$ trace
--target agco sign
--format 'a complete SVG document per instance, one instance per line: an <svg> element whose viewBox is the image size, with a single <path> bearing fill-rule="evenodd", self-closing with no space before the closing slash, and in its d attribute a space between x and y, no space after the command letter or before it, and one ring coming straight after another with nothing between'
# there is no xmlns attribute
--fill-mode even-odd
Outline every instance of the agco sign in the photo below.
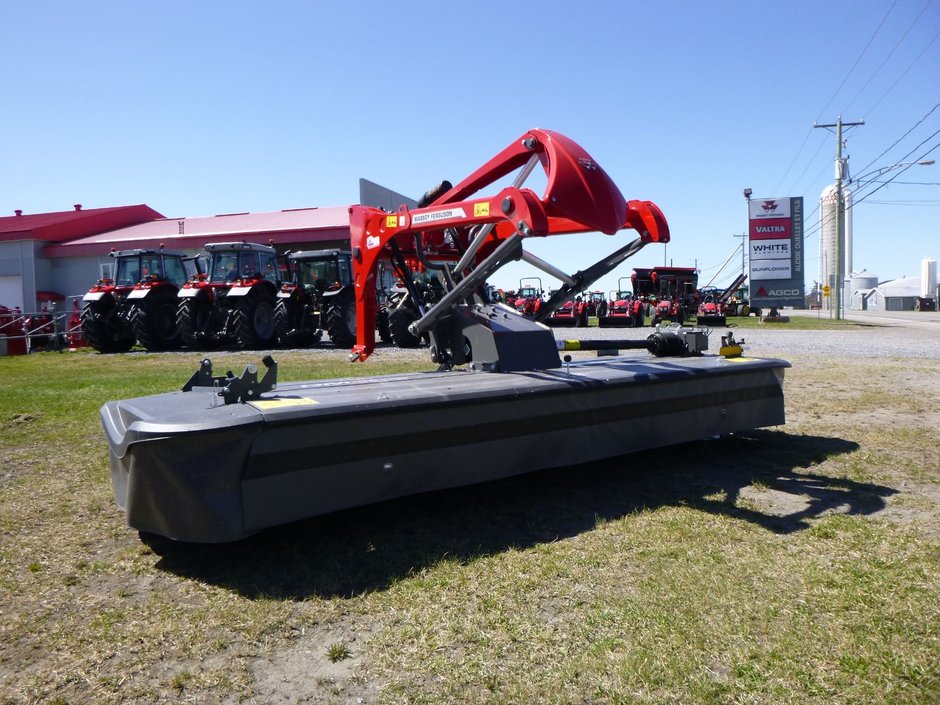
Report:
<svg viewBox="0 0 940 705"><path fill-rule="evenodd" d="M786 288L766 290L763 286L759 288L755 295L763 297L792 297L790 296L802 297L802 293L800 289L796 288Z"/></svg>
<svg viewBox="0 0 940 705"><path fill-rule="evenodd" d="M782 198L748 199L749 220L748 237L749 266L748 277L751 284L752 299L756 299L759 306L799 306L804 302L803 197Z"/></svg>

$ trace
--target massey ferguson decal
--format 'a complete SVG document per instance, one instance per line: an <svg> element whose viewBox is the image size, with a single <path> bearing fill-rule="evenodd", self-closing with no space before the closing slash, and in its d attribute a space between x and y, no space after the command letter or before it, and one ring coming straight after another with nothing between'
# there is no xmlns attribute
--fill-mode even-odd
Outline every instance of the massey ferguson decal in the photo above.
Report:
<svg viewBox="0 0 940 705"><path fill-rule="evenodd" d="M751 308L762 308L804 305L803 258L803 199L799 197L789 198L757 198L749 200L749 280L755 283L751 288Z"/></svg>
<svg viewBox="0 0 940 705"><path fill-rule="evenodd" d="M751 199L749 202L749 218L751 221L764 219L780 219L789 220L791 217L791 198L780 198L778 199Z"/></svg>

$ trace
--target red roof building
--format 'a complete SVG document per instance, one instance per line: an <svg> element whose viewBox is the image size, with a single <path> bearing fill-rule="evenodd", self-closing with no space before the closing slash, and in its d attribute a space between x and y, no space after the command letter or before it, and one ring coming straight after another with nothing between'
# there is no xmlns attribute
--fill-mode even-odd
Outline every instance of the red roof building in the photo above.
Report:
<svg viewBox="0 0 940 705"><path fill-rule="evenodd" d="M31 214L24 214L18 209L13 216L0 217L0 243L19 240L37 240L47 242L63 242L90 235L150 221L163 217L160 213L145 205L138 205L90 209L84 210L80 204L76 204L71 211Z"/></svg>
<svg viewBox="0 0 940 705"><path fill-rule="evenodd" d="M135 225L163 217L160 213L145 205L136 205L104 208L84 209L77 203L71 211L31 214L25 214L18 210L11 216L0 217L0 306L19 308L25 312L34 312L49 304L63 301L70 292L43 251L47 244L64 242L111 230Z"/></svg>
<svg viewBox="0 0 940 705"><path fill-rule="evenodd" d="M45 254L51 258L96 255L106 255L113 249L143 248L164 246L169 249L200 251L208 242L244 241L265 244L273 243L279 250L294 249L316 243L323 247L338 245L349 240L349 224L348 207L338 207L294 209L271 212L229 214L203 217L165 218L96 234L45 247Z"/></svg>
<svg viewBox="0 0 940 705"><path fill-rule="evenodd" d="M14 216L0 217L0 306L19 307L26 312L35 312L55 301L59 310L68 309L99 279L111 275L111 250L164 247L193 254L201 253L205 245L212 242L243 241L274 245L280 251L317 248L349 247L348 207L307 208L258 213L237 213L205 217L168 218L145 205L89 209L76 205L72 211L24 215L18 210Z"/></svg>

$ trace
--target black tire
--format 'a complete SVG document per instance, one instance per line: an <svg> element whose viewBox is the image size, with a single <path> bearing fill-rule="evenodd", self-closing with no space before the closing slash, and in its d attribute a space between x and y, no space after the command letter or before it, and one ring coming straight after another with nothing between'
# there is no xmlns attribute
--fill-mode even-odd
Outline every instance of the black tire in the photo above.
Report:
<svg viewBox="0 0 940 705"><path fill-rule="evenodd" d="M411 333L408 328L410 324L417 320L418 316L416 312L408 306L403 306L391 312L389 316L389 326L392 339L396 346L400 348L413 348L422 347L423 340Z"/></svg>
<svg viewBox="0 0 940 705"><path fill-rule="evenodd" d="M356 307L351 288L347 288L331 298L327 304L325 327L332 343L337 347L352 347L356 342Z"/></svg>
<svg viewBox="0 0 940 705"><path fill-rule="evenodd" d="M136 304L133 318L134 328L138 342L149 351L171 350L180 347L180 330L177 318L177 303L176 292L171 288L165 287L150 291L150 293Z"/></svg>
<svg viewBox="0 0 940 705"><path fill-rule="evenodd" d="M105 354L126 352L133 347L135 340L132 328L119 318L115 301L109 294L98 301L89 301L84 304L81 314L81 326L85 338L93 349Z"/></svg>
<svg viewBox="0 0 940 705"><path fill-rule="evenodd" d="M278 345L284 347L307 347L319 341L322 335L322 331L314 329L307 325L307 321L302 320L303 310L302 302L294 301L290 299L278 299L274 309L274 315Z"/></svg>
<svg viewBox="0 0 940 705"><path fill-rule="evenodd" d="M179 300L177 310L177 321L181 344L187 347L198 349L210 347L215 343L216 339L212 334L212 305L207 294L203 292L193 297Z"/></svg>
<svg viewBox="0 0 940 705"><path fill-rule="evenodd" d="M262 288L256 287L239 301L234 318L234 327L237 345L243 349L271 347L275 344L277 331L274 313L275 305L274 295Z"/></svg>
<svg viewBox="0 0 940 705"><path fill-rule="evenodd" d="M377 315L376 324L380 339L383 343L387 343L392 342L392 338L389 319L389 310L385 307L381 307Z"/></svg>

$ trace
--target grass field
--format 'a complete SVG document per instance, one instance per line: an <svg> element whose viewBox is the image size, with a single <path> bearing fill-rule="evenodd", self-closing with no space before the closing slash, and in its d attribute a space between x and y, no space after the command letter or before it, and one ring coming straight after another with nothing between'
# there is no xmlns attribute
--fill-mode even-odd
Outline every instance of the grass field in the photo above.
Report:
<svg viewBox="0 0 940 705"><path fill-rule="evenodd" d="M86 353L47 353L0 360L4 384L0 408L0 703L71 703L934 703L940 701L940 373L934 360L793 357L786 384L787 426L369 507L286 526L233 545L152 547L126 528L113 500L98 409L104 401L176 389L197 368L200 354L104 356ZM348 365L342 352L279 352L282 380L430 368L423 353L375 357L364 365ZM217 371L240 368L258 354L213 353Z"/></svg>

